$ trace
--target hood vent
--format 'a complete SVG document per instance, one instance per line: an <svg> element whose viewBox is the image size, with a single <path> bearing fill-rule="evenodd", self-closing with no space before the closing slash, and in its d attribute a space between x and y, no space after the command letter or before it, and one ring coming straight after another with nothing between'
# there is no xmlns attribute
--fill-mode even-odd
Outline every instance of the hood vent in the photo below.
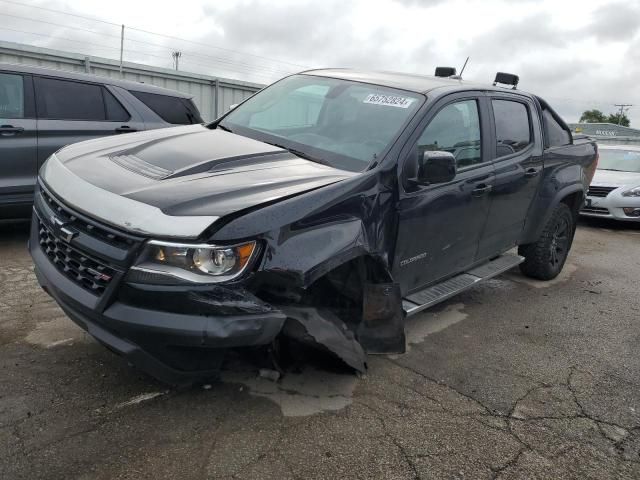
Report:
<svg viewBox="0 0 640 480"><path fill-rule="evenodd" d="M109 157L111 161L130 171L155 180L163 180L175 172L162 168L144 161L136 156L128 154L114 154Z"/></svg>

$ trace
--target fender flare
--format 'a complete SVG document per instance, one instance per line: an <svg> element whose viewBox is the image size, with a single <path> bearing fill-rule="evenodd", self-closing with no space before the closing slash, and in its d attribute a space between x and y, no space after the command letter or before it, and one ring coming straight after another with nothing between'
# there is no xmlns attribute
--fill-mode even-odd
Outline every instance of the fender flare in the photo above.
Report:
<svg viewBox="0 0 640 480"><path fill-rule="evenodd" d="M535 242L540 236L544 228L558 204L565 198L576 193L581 192L584 200L585 192L584 187L580 182L563 187L554 194L552 201L548 204L548 208L546 208L543 215L535 221L525 226L520 244L526 244ZM540 201L539 197L536 201Z"/></svg>

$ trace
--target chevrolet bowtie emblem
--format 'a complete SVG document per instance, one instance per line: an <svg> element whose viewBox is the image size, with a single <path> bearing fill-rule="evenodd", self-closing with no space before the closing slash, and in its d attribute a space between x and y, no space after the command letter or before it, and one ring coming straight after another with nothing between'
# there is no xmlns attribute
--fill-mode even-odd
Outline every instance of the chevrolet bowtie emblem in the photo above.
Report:
<svg viewBox="0 0 640 480"><path fill-rule="evenodd" d="M62 226L60 229L60 235L61 239L68 243L79 233Z"/></svg>

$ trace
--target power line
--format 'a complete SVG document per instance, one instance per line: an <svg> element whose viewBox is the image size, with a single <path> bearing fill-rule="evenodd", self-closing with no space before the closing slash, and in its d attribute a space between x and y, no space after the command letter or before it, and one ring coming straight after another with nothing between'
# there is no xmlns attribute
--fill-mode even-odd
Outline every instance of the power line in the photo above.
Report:
<svg viewBox="0 0 640 480"><path fill-rule="evenodd" d="M277 59L244 52L237 50L216 46L202 42L198 42L174 36L163 34L142 29L135 27L128 26L125 28L144 33L198 45L229 52L279 63L304 68L308 68L308 66ZM0 0L3 2L29 8L33 8L58 14L65 15L119 27L121 24L77 14L70 13L55 9L39 6L27 4L13 0Z"/></svg>
<svg viewBox="0 0 640 480"><path fill-rule="evenodd" d="M198 52L181 50L183 53L194 56L212 60L213 62L231 65L238 65L248 67L248 69L256 69L264 71L275 76L292 73L291 71L280 67L262 65L258 64L250 64L221 57L216 57L203 54ZM66 25L60 23L36 19L9 14L4 13L0 13L0 16L5 16L18 19L50 25L67 29L80 31L106 37L120 40L122 35L115 35L84 28ZM171 47L150 42L127 38L127 42L132 42L150 46L166 50L170 52L175 51Z"/></svg>
<svg viewBox="0 0 640 480"><path fill-rule="evenodd" d="M54 13L62 14L79 18L111 25L118 26L118 27L122 24L119 24L99 19L66 12L62 12L62 11L45 7L27 4L11 0L0 0L6 3L14 4L19 6L37 9Z"/></svg>
<svg viewBox="0 0 640 480"><path fill-rule="evenodd" d="M77 40L55 37L51 35L44 34L1 26L0 30L5 30L19 33L32 35L66 42L77 43L97 48L110 50L119 52L121 48L88 42L81 40ZM160 59L166 62L166 57L142 51L129 49L124 49L124 52L136 54ZM238 67L229 66L231 67L226 67L229 71L235 71L242 74L252 73L254 75L267 79L272 79L269 75L256 72L236 70ZM210 64L206 64L187 59L188 63L209 68L225 68L225 67L213 66Z"/></svg>
<svg viewBox="0 0 640 480"><path fill-rule="evenodd" d="M594 106L602 106L609 105L613 103L611 100L603 100L583 99L579 99L567 97L560 97L543 95L541 94L544 98L548 100L568 102L576 104L580 104Z"/></svg>
<svg viewBox="0 0 640 480"><path fill-rule="evenodd" d="M42 37L56 39L60 41L64 41L76 43L83 43L83 44L99 48L113 50L119 50L119 48L83 41L64 38L57 38L47 34L43 34L35 32L11 28L10 27L0 26L0 30L12 31L17 33L28 34Z"/></svg>
<svg viewBox="0 0 640 480"><path fill-rule="evenodd" d="M106 33L80 27L66 25L59 23L44 20L26 17L18 15L10 14L4 12L0 12L1 16L9 17L17 19L24 20L46 24L59 27L68 28L89 33L96 34L119 39L121 37L118 35L114 35ZM1 1L7 1L5 0L0 0Z"/></svg>
<svg viewBox="0 0 640 480"><path fill-rule="evenodd" d="M68 29L75 30L120 40L121 36L93 30L80 27L72 26L60 23L31 18L5 13L0 13L0 16L5 16L18 19L45 24ZM236 64L259 69L275 73L279 71L285 73L290 73L290 70L279 67L256 64L249 64L231 59L227 57L216 57L203 54L198 52L181 50L185 53L196 56L226 63L232 62ZM164 49L170 51L175 51L170 47L150 42L135 39L127 38L127 42L132 42Z"/></svg>
<svg viewBox="0 0 640 480"><path fill-rule="evenodd" d="M132 30L148 34L189 43L196 45L203 46L233 53L261 59L281 64L285 64L298 67L299 68L309 68L308 66L287 61L272 58L248 53L236 50L213 45L202 42L198 42L170 35L162 34L133 27L126 27ZM1 1L7 1L5 0L0 0Z"/></svg>

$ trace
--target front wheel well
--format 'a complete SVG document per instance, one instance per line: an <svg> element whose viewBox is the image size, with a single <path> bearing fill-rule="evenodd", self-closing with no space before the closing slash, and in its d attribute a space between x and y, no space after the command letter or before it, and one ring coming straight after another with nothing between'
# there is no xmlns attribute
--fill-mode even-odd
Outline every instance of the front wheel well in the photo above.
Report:
<svg viewBox="0 0 640 480"><path fill-rule="evenodd" d="M372 256L364 255L350 260L334 268L312 283L306 290L302 302L312 306L328 308L333 310L348 323L359 323L361 318L364 299L364 284L370 284L393 283L392 277L383 260Z"/></svg>

